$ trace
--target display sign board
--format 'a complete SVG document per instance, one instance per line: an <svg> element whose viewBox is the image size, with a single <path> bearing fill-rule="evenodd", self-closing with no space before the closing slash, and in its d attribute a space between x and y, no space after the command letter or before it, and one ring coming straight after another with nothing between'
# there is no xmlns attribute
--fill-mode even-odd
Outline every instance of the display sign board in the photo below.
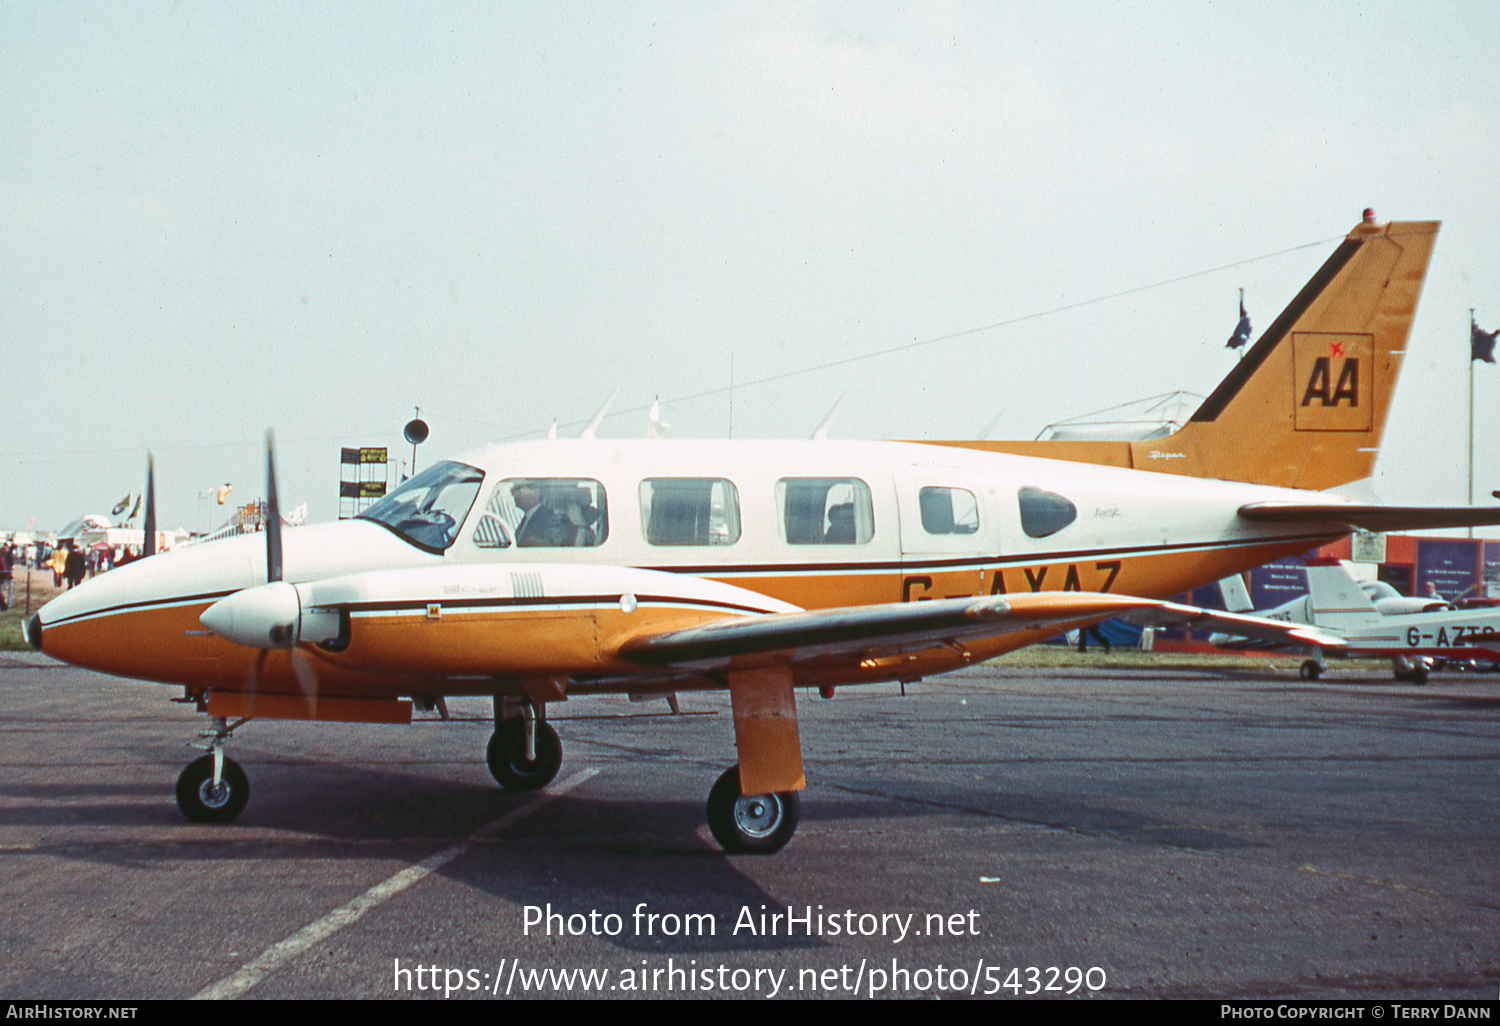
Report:
<svg viewBox="0 0 1500 1026"><path fill-rule="evenodd" d="M340 455L341 475L339 488L340 506L340 520L356 516L371 504L385 495L388 487L388 449L384 447L342 447Z"/></svg>

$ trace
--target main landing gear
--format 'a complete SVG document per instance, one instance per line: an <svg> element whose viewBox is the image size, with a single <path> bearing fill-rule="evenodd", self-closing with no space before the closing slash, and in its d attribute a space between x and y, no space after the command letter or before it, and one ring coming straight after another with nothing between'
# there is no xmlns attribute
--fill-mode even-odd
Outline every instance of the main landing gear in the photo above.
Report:
<svg viewBox="0 0 1500 1026"><path fill-rule="evenodd" d="M545 720L545 704L539 707L526 702L521 708L520 715L503 716L497 720L496 728L487 746L486 760L493 777L506 790L520 791L539 790L552 781L561 767L562 747L559 735Z"/></svg>
<svg viewBox="0 0 1500 1026"><path fill-rule="evenodd" d="M1427 683L1429 674L1432 668L1432 662L1424 657L1416 657L1396 656L1391 659L1394 679L1398 681L1409 682L1421 686Z"/></svg>
<svg viewBox="0 0 1500 1026"><path fill-rule="evenodd" d="M793 791L744 796L741 790L739 766L735 765L721 775L711 789L707 804L707 821L713 835L728 854L773 854L786 845L796 830L800 816L800 801L798 793Z"/></svg>
<svg viewBox="0 0 1500 1026"><path fill-rule="evenodd" d="M210 728L202 733L194 746L206 749L208 753L188 764L179 776L176 787L176 801L183 815L192 822L224 823L233 821L243 810L248 800L249 789L247 776L238 764L224 756L223 747L234 729L246 721L242 719L231 728L222 717L212 717Z"/></svg>
<svg viewBox="0 0 1500 1026"><path fill-rule="evenodd" d="M723 773L712 786L707 803L707 822L714 837L728 854L772 854L785 846L794 834L800 818L800 801L797 791L744 795L741 790L738 764ZM503 697L496 700L496 727L487 746L486 761L493 778L507 791L537 791L553 781L562 764L562 743L556 731L545 719L545 705Z"/></svg>

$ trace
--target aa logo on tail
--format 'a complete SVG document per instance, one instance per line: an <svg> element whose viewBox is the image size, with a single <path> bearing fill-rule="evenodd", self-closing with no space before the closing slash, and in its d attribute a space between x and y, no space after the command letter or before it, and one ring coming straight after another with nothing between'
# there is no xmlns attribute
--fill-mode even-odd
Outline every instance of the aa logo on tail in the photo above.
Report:
<svg viewBox="0 0 1500 1026"><path fill-rule="evenodd" d="M1374 389L1374 349L1372 336L1352 334L1294 333L1292 338L1294 371L1293 378L1294 426L1297 430L1328 431L1369 431L1373 423Z"/></svg>

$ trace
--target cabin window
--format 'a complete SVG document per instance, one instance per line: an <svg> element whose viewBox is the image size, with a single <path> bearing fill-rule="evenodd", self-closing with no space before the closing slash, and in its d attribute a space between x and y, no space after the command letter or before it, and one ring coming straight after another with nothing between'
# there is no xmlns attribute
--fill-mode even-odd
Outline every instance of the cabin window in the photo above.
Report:
<svg viewBox="0 0 1500 1026"><path fill-rule="evenodd" d="M977 533L979 524L977 501L973 493L965 489L941 487L925 487L919 490L919 506L922 527L930 535L965 535Z"/></svg>
<svg viewBox="0 0 1500 1026"><path fill-rule="evenodd" d="M643 481L639 489L643 529L647 543L656 546L714 546L735 544L741 536L737 488L728 480L712 478L656 478Z"/></svg>
<svg viewBox="0 0 1500 1026"><path fill-rule="evenodd" d="M1075 504L1062 495L1031 486L1020 488L1018 495L1021 525L1025 534L1033 538L1047 537L1063 529L1076 519L1077 511Z"/></svg>
<svg viewBox="0 0 1500 1026"><path fill-rule="evenodd" d="M873 502L869 487L862 480L850 478L790 478L780 480L776 487L778 507L783 511L782 527L786 543L798 545L867 544L874 536Z"/></svg>
<svg viewBox="0 0 1500 1026"><path fill-rule="evenodd" d="M539 478L510 478L497 483L475 535L475 544L481 547L508 547L513 537L516 547L590 547L602 545L608 534L606 495L602 484L592 479Z"/></svg>
<svg viewBox="0 0 1500 1026"><path fill-rule="evenodd" d="M483 479L483 472L474 467L446 460L436 464L402 484L394 491L359 514L358 518L378 523L417 547L437 554L447 550L456 538L458 530L473 503Z"/></svg>

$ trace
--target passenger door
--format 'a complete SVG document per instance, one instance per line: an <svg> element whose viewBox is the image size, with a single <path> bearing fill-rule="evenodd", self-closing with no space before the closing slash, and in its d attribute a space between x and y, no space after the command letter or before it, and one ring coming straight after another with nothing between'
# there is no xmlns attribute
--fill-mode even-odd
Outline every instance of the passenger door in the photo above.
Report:
<svg viewBox="0 0 1500 1026"><path fill-rule="evenodd" d="M993 497L967 474L914 465L897 474L897 486L903 571L902 596L905 601L915 601L988 594L993 571L984 565L985 558L998 554L998 527L993 511Z"/></svg>

